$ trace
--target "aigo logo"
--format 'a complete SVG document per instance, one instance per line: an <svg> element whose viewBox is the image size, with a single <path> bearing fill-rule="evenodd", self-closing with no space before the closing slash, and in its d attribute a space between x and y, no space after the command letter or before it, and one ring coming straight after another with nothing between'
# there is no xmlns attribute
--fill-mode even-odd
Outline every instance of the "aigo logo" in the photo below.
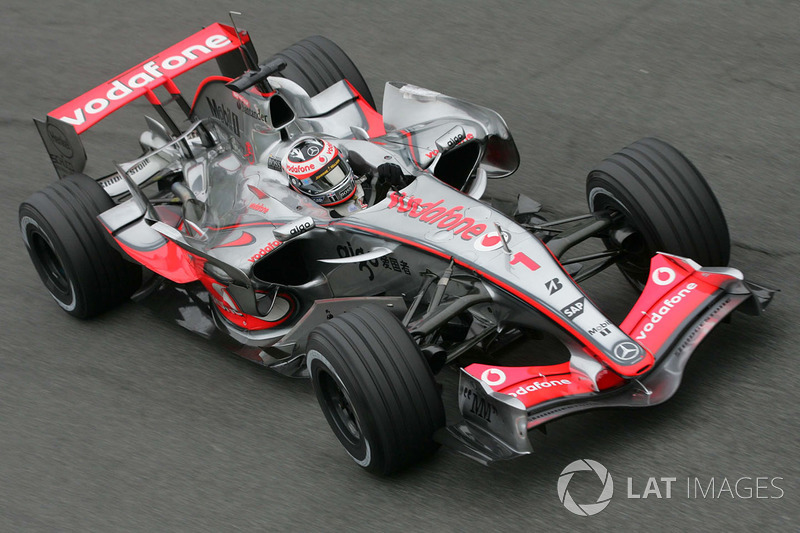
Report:
<svg viewBox="0 0 800 533"><path fill-rule="evenodd" d="M613 495L614 488L612 476L601 463L590 459L580 459L569 464L563 469L559 477L557 488L559 499L566 509L579 516L591 516L599 513L607 507ZM568 487L573 478L574 474L583 471L590 471L595 473L602 484L602 490L595 503L578 504L570 494Z"/></svg>

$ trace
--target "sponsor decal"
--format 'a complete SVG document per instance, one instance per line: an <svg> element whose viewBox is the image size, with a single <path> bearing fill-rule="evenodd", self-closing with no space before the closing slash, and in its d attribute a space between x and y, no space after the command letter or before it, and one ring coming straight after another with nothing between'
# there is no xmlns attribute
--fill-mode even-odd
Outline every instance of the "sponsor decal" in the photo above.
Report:
<svg viewBox="0 0 800 533"><path fill-rule="evenodd" d="M324 165L332 160L337 156L338 152L335 146L327 141L316 139L307 139L301 141L294 147L289 152L282 162L284 170L289 173L301 178L314 173L324 167ZM328 170L334 168L335 164L330 166ZM338 164L338 160L334 161Z"/></svg>
<svg viewBox="0 0 800 533"><path fill-rule="evenodd" d="M510 263L512 265L521 264L530 270L535 271L541 267L537 263L523 252L518 252L511 258Z"/></svg>
<svg viewBox="0 0 800 533"><path fill-rule="evenodd" d="M264 123L271 127L268 113L265 113L261 108L257 107L251 107L248 102L244 101L237 100L237 109L241 110L244 114L249 116L254 119Z"/></svg>
<svg viewBox="0 0 800 533"><path fill-rule="evenodd" d="M104 96L99 96L88 101L81 107L74 108L69 115L57 117L61 120L74 126L85 124L87 115L96 115L104 112L112 102L128 97L137 89L146 87L156 80L165 76L169 77L170 71L178 69L185 71L184 65L195 63L200 64L206 60L205 55L216 55L213 50L228 47L231 43L229 38L220 34L214 34L207 37L203 44L188 45L185 49L175 55L163 58L158 57L130 70L107 84L108 89Z"/></svg>
<svg viewBox="0 0 800 533"><path fill-rule="evenodd" d="M444 201L426 202L422 199L414 196L406 197L405 193L399 193L392 191L387 209L396 209L398 213L404 213L409 217L438 228L450 231L468 241L483 234L487 228L486 224L476 223L473 218L465 216L458 211L464 210L464 206L456 206L449 209L440 205Z"/></svg>
<svg viewBox="0 0 800 533"><path fill-rule="evenodd" d="M276 240L276 241L271 242L261 249L255 254L247 260L252 263L253 263L262 258L269 253L273 251L277 248L282 244L281 242Z"/></svg>
<svg viewBox="0 0 800 533"><path fill-rule="evenodd" d="M136 164L130 167L126 171L129 176L132 176L143 169L147 166L149 162L149 157Z"/></svg>
<svg viewBox="0 0 800 533"><path fill-rule="evenodd" d="M518 387L515 392L508 392L505 394L509 394L514 397L527 394L530 392L535 392L542 389L547 389L552 387L556 387L570 385L571 381L568 379L553 379L551 380L537 381L523 387L523 386Z"/></svg>
<svg viewBox="0 0 800 533"><path fill-rule="evenodd" d="M461 132L447 141L448 148L451 148L466 141L474 138L474 133L469 133L465 135ZM437 148L431 151L426 153L424 157L431 159L437 156L440 152Z"/></svg>
<svg viewBox="0 0 800 533"><path fill-rule="evenodd" d="M549 294L552 295L559 291L564 286L558 278L554 278L545 283L545 287L549 290Z"/></svg>
<svg viewBox="0 0 800 533"><path fill-rule="evenodd" d="M367 271L369 281L373 281L375 277L373 268L381 267L385 270L388 270L406 275L411 277L411 271L407 262L389 255L367 261L359 262L359 271ZM349 241L344 245L337 245L337 253L340 258L351 257L365 253L362 247L354 249Z"/></svg>
<svg viewBox="0 0 800 533"><path fill-rule="evenodd" d="M654 283L661 286L665 286L671 284L676 278L676 274L674 270L668 267L661 267L653 271L651 278Z"/></svg>
<svg viewBox="0 0 800 533"><path fill-rule="evenodd" d="M586 332L591 336L598 334L602 336L607 336L612 331L608 328L612 323L609 321L605 321L595 326Z"/></svg>
<svg viewBox="0 0 800 533"><path fill-rule="evenodd" d="M237 99L237 109L241 109L244 107L250 107L250 102L244 96L239 93L233 92L231 92L231 94L236 101Z"/></svg>
<svg viewBox="0 0 800 533"><path fill-rule="evenodd" d="M618 361L627 364L632 364L639 361L643 356L643 351L640 346L630 341L621 341L615 345L612 351L613 358Z"/></svg>
<svg viewBox="0 0 800 533"><path fill-rule="evenodd" d="M211 111L212 116L220 121L233 131L235 135L239 136L240 134L239 117L237 113L223 105L219 104L213 99L207 96L206 99L207 103Z"/></svg>
<svg viewBox="0 0 800 533"><path fill-rule="evenodd" d="M580 297L580 298L571 303L562 309L561 313L568 318L573 319L581 315L585 308L585 297Z"/></svg>
<svg viewBox="0 0 800 533"><path fill-rule="evenodd" d="M280 171L282 170L281 161L277 158L271 155L270 155L267 160L267 164L268 168L273 170Z"/></svg>
<svg viewBox="0 0 800 533"><path fill-rule="evenodd" d="M497 414L497 409L495 406L488 402L486 398L479 394L469 391L472 401L470 405L469 411L473 414L481 418L490 424L492 415Z"/></svg>
<svg viewBox="0 0 800 533"><path fill-rule="evenodd" d="M485 234L474 241L474 248L479 251L491 251L499 249L503 246L503 239L506 243L510 242L510 236L506 231L502 232L502 236L496 231Z"/></svg>
<svg viewBox="0 0 800 533"><path fill-rule="evenodd" d="M253 210L260 212L264 214L267 214L269 210L269 208L268 208L262 204L255 203L251 203L248 207Z"/></svg>
<svg viewBox="0 0 800 533"><path fill-rule="evenodd" d="M669 298L664 299L661 307L649 315L649 319L639 331L635 338L638 340L646 339L649 332L653 330L656 324L661 321L663 317L670 313L674 306L678 304L689 294L699 286L695 282L690 282L673 296ZM655 282L655 274L653 279Z"/></svg>
<svg viewBox="0 0 800 533"><path fill-rule="evenodd" d="M296 236L306 232L314 227L313 222L309 221L305 221L301 222L298 222L291 226L289 233L290 236Z"/></svg>
<svg viewBox="0 0 800 533"><path fill-rule="evenodd" d="M48 123L46 130L48 137L59 152L66 157L69 158L73 157L74 152L69 142L63 132L53 125Z"/></svg>
<svg viewBox="0 0 800 533"><path fill-rule="evenodd" d="M346 245L337 245L337 252L340 258L353 257L364 253L363 248L353 248L350 242L347 242ZM377 267L379 264L378 258L367 261L358 262L359 267L359 271L366 271L368 274L368 280L373 281L375 277L373 271L373 267Z"/></svg>
<svg viewBox="0 0 800 533"><path fill-rule="evenodd" d="M502 370L494 368L489 368L484 371L481 376L481 380L490 386L497 386L503 384L507 379L505 374Z"/></svg>

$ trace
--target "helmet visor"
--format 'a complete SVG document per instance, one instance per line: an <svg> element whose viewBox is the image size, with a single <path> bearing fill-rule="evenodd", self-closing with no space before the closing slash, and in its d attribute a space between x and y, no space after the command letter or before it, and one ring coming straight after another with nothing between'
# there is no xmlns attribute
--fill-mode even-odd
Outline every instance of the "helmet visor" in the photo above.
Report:
<svg viewBox="0 0 800 533"><path fill-rule="evenodd" d="M349 168L341 159L337 157L317 173L314 175L298 181L299 183L298 188L302 191L308 194L315 195L325 193L335 188L345 180L351 172Z"/></svg>

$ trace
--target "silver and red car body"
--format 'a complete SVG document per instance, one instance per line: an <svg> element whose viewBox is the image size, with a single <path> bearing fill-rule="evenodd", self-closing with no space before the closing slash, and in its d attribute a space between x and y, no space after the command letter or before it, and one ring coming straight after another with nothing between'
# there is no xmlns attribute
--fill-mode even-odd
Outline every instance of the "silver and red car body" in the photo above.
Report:
<svg viewBox="0 0 800 533"><path fill-rule="evenodd" d="M142 158L119 165L118 172L100 180L106 191L121 202L99 217L116 244L130 258L158 275L166 284L153 284L152 293L183 294L179 322L207 335L222 333L235 341L241 354L289 374L302 375L306 336L319 322L369 302L386 305L403 318L411 297L419 292L426 272L442 272L449 268L459 281L447 298L447 314L463 310L474 319L469 336L512 328L543 330L556 336L569 349L570 361L554 365L509 367L475 363L462 368L457 399L464 419L440 432L437 438L481 462L509 458L532 451L526 432L560 416L594 407L655 405L674 394L689 356L708 331L740 304L757 313L769 302L772 293L744 281L741 272L731 268L703 268L689 259L662 254L653 257L649 282L626 319L617 326L592 302L543 243L514 220L480 200L488 180L513 174L519 163L517 149L503 119L494 111L402 82L386 84L382 116L346 81L340 81L312 98L293 81L270 76L270 93L251 88L239 93L227 88L228 78L212 77L201 83L190 109L196 123L177 137L154 121L139 140L147 150ZM171 78L206 60L238 49L238 36L231 27L215 24L52 113L39 130L60 174L82 168L76 136L134 98L143 95L159 106L153 89L163 85L172 96L178 92ZM364 168L373 169L388 161L417 177L410 185L340 219L292 189L279 163L288 145L309 133L326 139ZM459 190L433 176L446 153L469 142L477 147L476 165ZM152 204L139 188L170 172L181 175L189 199L182 208ZM406 321L409 332L423 336L442 323L429 315L424 322ZM204 133L213 136L214 144L202 143Z"/></svg>

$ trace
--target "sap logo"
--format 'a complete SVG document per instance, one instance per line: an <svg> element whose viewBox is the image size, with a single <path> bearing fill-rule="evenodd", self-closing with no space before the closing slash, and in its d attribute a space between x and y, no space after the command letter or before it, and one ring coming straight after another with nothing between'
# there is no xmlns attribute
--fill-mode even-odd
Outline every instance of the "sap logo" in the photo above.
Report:
<svg viewBox="0 0 800 533"><path fill-rule="evenodd" d="M217 104L215 100L208 97L206 97L207 103L210 108L213 117L219 120L234 132L235 135L239 136L240 134L239 118L237 114L223 105Z"/></svg>
<svg viewBox="0 0 800 533"><path fill-rule="evenodd" d="M582 297L568 305L561 310L561 313L568 318L573 319L581 315L585 308L585 297Z"/></svg>

